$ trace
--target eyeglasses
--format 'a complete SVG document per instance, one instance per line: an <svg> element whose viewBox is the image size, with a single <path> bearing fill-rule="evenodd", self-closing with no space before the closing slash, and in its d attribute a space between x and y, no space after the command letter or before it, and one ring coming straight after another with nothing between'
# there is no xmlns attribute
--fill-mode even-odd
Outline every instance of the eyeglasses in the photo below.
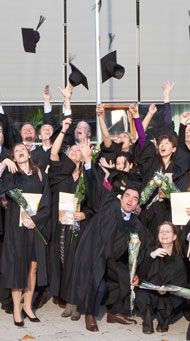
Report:
<svg viewBox="0 0 190 341"><path fill-rule="evenodd" d="M162 231L159 231L159 234L163 234L166 233L167 234L172 233L173 234L175 232L171 231L166 230Z"/></svg>

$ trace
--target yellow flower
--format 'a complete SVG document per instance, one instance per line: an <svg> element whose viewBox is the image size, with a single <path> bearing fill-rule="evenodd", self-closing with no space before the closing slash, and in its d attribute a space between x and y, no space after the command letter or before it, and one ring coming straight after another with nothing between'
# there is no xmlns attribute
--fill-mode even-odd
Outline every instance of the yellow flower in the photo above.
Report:
<svg viewBox="0 0 190 341"><path fill-rule="evenodd" d="M160 185L162 185L162 181L161 180L157 180L157 184Z"/></svg>
<svg viewBox="0 0 190 341"><path fill-rule="evenodd" d="M149 183L149 185L152 185L150 186L154 185L154 181L152 179Z"/></svg>

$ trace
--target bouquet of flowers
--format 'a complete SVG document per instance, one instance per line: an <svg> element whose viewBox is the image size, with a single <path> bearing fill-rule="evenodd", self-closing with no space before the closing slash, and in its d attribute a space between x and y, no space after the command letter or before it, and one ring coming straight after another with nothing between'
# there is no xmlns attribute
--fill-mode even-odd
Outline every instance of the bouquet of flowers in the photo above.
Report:
<svg viewBox="0 0 190 341"><path fill-rule="evenodd" d="M169 292L174 295L177 296L182 297L186 299L190 299L190 289L181 287L179 286L168 284L165 286L159 287L161 286L155 285L149 282L143 281L137 286L140 288L150 290L155 290L159 291L160 290Z"/></svg>
<svg viewBox="0 0 190 341"><path fill-rule="evenodd" d="M14 200L19 206L23 208L26 213L28 214L28 216L32 217L33 213L33 212L30 207L30 206L27 201L22 194L23 191L17 188L10 190L9 191L5 193ZM38 229L36 225L34 228L38 233L40 237L41 237L45 244L46 245L47 245L47 241L46 240L39 229Z"/></svg>
<svg viewBox="0 0 190 341"><path fill-rule="evenodd" d="M161 188L163 193L165 194L167 198L170 198L170 193L175 192L179 192L179 188L178 190L174 183L170 183L168 176L166 176L161 170L160 172L156 171L154 174L154 176L147 184L141 193L140 201L139 205L143 205L146 204L149 199L154 192L157 188Z"/></svg>
<svg viewBox="0 0 190 341"><path fill-rule="evenodd" d="M137 233L130 233L130 239L128 247L128 251L129 267L130 279L130 283L133 282L134 277L136 272L137 262L137 260L141 243L139 239L139 237ZM130 306L131 314L134 308L134 301L135 297L134 286L131 285L131 291L130 302Z"/></svg>
<svg viewBox="0 0 190 341"><path fill-rule="evenodd" d="M174 183L170 183L169 179L165 174L163 181L163 183L161 189L162 191L166 196L169 200L170 198L170 194L173 193L180 192L178 188L176 187Z"/></svg>

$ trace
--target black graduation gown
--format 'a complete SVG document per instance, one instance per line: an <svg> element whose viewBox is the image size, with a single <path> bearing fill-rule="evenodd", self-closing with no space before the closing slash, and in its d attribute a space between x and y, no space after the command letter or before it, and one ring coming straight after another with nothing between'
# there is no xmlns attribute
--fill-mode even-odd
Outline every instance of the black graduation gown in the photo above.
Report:
<svg viewBox="0 0 190 341"><path fill-rule="evenodd" d="M116 198L115 194L104 188L101 183L98 182L97 174L93 166L92 169L84 172L85 183L87 195L88 204L96 213L90 221L81 238L75 255L71 296L71 303L76 304L81 312L85 312L93 311L97 290L105 273L108 260L110 259L113 265L112 269L118 274L117 293L118 297L118 292L124 297L129 288L128 266L124 264L126 278L122 280L122 276L118 275L120 269L117 262L116 267L118 266L118 273L115 268L114 261L118 261L122 255L127 250L129 237L129 233L130 229L122 227L124 223L122 219L120 200ZM141 239L144 239L145 230L136 216L132 214L130 222L127 222L127 228L131 224L131 229L136 232L138 231ZM127 288L124 287L127 282ZM111 297L109 303L113 300Z"/></svg>
<svg viewBox="0 0 190 341"><path fill-rule="evenodd" d="M11 158L11 153L8 149L3 146L2 145L2 149L0 155L0 162L1 162L6 158ZM4 208L0 206L0 235L4 233L4 216L5 210ZM5 199L5 194L1 194L0 196L0 200L3 199Z"/></svg>
<svg viewBox="0 0 190 341"><path fill-rule="evenodd" d="M140 168L142 176L142 186L143 188L154 175L155 171L160 171L161 168L154 144L146 139L143 149L137 144L134 150L134 156L136 162ZM172 161L167 169L162 169L163 173L172 173L173 181L178 188L182 191L186 191L187 187L187 174L189 170L190 166L189 158L187 154L182 150L178 146L173 156Z"/></svg>
<svg viewBox="0 0 190 341"><path fill-rule="evenodd" d="M33 229L30 230L24 227L19 227L19 223L20 207L14 200L8 197L8 203L5 218L5 232L2 255L2 279L3 287L8 288L23 288L27 287L27 282L30 264L31 261L34 254L37 262L37 286L44 286L48 284L47 263L47 247L37 232ZM23 190L23 192L30 193L42 193L42 197L40 201L38 210L36 215L32 217L33 220L38 228L47 240L50 238L50 191L47 177L45 173L42 174L43 178L41 183L38 174L29 175L17 173L13 175L5 171L2 176L0 183L0 193L4 193L13 188L18 188Z"/></svg>
<svg viewBox="0 0 190 341"><path fill-rule="evenodd" d="M72 230L69 224L64 226L58 220L59 192L75 193L78 180L74 181L72 174L76 167L75 163L64 154L62 154L59 161L50 161L50 166L48 174L51 187L52 195L52 237L50 245L50 291L53 296L59 296L67 301L70 295L69 292L71 287L72 265L73 260L74 256L80 237L85 226L85 221L80 221L80 230L74 237L71 244ZM60 255L60 233L62 228L64 228L64 264L65 265L61 266ZM88 214L85 210L83 206L81 206L81 211L85 212L85 215L88 216Z"/></svg>
<svg viewBox="0 0 190 341"><path fill-rule="evenodd" d="M46 171L46 169L50 162L50 156L51 148L49 148L46 152L43 148L43 146L39 146L34 150L32 151L31 156L32 154L32 159L34 162L41 170Z"/></svg>
<svg viewBox="0 0 190 341"><path fill-rule="evenodd" d="M151 204L151 206L147 209L142 210L140 215L139 218L142 223L149 231L152 235L154 239L155 243L156 242L157 234L157 227L163 223L165 221L171 221L171 206L170 201L169 199L165 199L162 201L157 201Z"/></svg>
<svg viewBox="0 0 190 341"><path fill-rule="evenodd" d="M146 258L139 268L138 274L141 280L145 280L159 286L164 285L171 284L183 287L186 287L187 283L187 274L184 262L182 257L178 255L174 255L168 256L168 255L163 258L157 256L155 260L148 256ZM138 310L142 314L146 311L147 305L151 305L152 312L158 312L162 314L165 318L169 318L172 314L178 307L184 303L184 299L180 297L175 296L169 293L162 295L155 291L141 289L137 289L136 294L136 306Z"/></svg>
<svg viewBox="0 0 190 341"><path fill-rule="evenodd" d="M154 175L155 171L160 171L160 167L161 168L154 144L150 141L146 141L144 147L140 149L140 146L137 145L135 149L135 160L139 166L141 171L142 177L142 188L144 188ZM168 199L163 199L163 201L157 201L152 203L150 207L142 207L142 212L140 216L140 220L146 225L156 239L157 231L157 226L162 223L166 220L171 220L171 208L170 203ZM167 169L163 169L163 173L172 173L173 180L174 184L178 187L180 191L186 191L188 185L187 183L189 167L190 167L189 158L185 152L179 148L177 148L172 160ZM157 189L152 196L147 204L149 204L158 192Z"/></svg>

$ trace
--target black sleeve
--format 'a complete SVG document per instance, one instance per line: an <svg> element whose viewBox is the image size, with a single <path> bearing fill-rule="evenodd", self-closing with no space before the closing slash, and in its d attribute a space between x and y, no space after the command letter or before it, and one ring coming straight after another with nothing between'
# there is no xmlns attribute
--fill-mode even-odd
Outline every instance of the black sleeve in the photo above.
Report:
<svg viewBox="0 0 190 341"><path fill-rule="evenodd" d="M188 153L189 155L190 151L186 145L185 142L185 135L186 125L185 125L181 123L180 124L179 128L178 141L178 145L181 149L182 150L187 153Z"/></svg>
<svg viewBox="0 0 190 341"><path fill-rule="evenodd" d="M51 186L54 185L71 176L76 167L75 163L69 158L68 158L66 154L63 153L60 158L60 161L54 161L50 160L50 166L48 172L49 182Z"/></svg>
<svg viewBox="0 0 190 341"><path fill-rule="evenodd" d="M104 207L115 200L117 201L118 200L115 195L115 194L106 189L99 180L95 167L92 164L92 168L88 170L84 170L84 177L86 192L88 204L89 207L95 211L93 212L97 212L99 211Z"/></svg>
<svg viewBox="0 0 190 341"><path fill-rule="evenodd" d="M104 142L101 143L100 148L101 148L100 157L105 157L108 163L111 159L111 161L114 161L118 154L121 152L123 143L117 143L113 141L112 141L111 145L108 149L105 145Z"/></svg>
<svg viewBox="0 0 190 341"><path fill-rule="evenodd" d="M147 176L148 172L149 173L152 166L153 165L156 154L156 149L153 143L147 139L146 140L144 145L142 149L139 144L135 144L135 146L133 150L133 155L135 159L135 161L139 167L141 173L143 177Z"/></svg>

